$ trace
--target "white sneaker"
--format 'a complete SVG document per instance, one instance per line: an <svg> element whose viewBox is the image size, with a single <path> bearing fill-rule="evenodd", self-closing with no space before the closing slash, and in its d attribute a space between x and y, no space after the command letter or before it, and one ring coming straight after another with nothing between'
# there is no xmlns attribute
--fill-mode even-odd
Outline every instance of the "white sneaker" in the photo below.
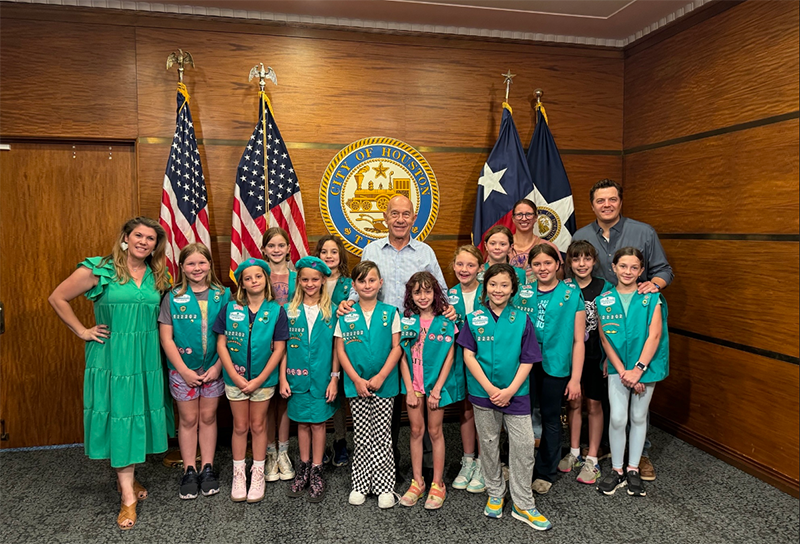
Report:
<svg viewBox="0 0 800 544"><path fill-rule="evenodd" d="M378 507L382 509L386 509L394 507L397 503L397 498L395 492L385 492L378 495Z"/></svg>
<svg viewBox="0 0 800 544"><path fill-rule="evenodd" d="M481 466L481 460L477 459L475 463L475 468L472 475L472 478L467 487L467 491L471 493L483 493L486 488Z"/></svg>
<svg viewBox="0 0 800 544"><path fill-rule="evenodd" d="M267 452L265 467L265 481L270 482L274 482L280 480L280 473L278 463L278 459L277 452L271 452Z"/></svg>
<svg viewBox="0 0 800 544"><path fill-rule="evenodd" d="M277 460L277 464L279 472L279 479L285 481L294 479L295 475L295 472L289 459L287 452L283 451L278 454Z"/></svg>
<svg viewBox="0 0 800 544"><path fill-rule="evenodd" d="M461 464L462 466L457 476L454 480L451 486L455 489L461 490L466 489L472 478L472 475L475 469L476 461L474 457L462 457Z"/></svg>
<svg viewBox="0 0 800 544"><path fill-rule="evenodd" d="M361 505L365 502L366 496L362 493L355 490L351 490L348 500L349 504L354 505Z"/></svg>

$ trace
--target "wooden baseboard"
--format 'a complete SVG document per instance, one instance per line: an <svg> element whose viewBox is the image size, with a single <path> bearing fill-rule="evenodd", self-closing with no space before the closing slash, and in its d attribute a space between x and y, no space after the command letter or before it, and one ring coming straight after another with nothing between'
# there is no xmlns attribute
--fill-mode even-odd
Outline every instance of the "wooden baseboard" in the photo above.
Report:
<svg viewBox="0 0 800 544"><path fill-rule="evenodd" d="M800 482L758 462L727 446L723 445L662 416L651 412L651 423L663 430L749 474L754 476L784 492L796 498L800 498Z"/></svg>

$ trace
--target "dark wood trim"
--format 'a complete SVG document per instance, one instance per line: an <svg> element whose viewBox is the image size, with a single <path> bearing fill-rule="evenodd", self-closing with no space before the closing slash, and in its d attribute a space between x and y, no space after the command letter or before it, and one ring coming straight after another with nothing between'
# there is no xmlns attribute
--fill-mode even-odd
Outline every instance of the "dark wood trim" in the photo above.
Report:
<svg viewBox="0 0 800 544"><path fill-rule="evenodd" d="M633 42L623 48L624 54L626 59L666 40L684 31L744 2L745 0L715 0L706 3L699 8L695 9L689 14L677 19L672 23L668 24Z"/></svg>
<svg viewBox="0 0 800 544"><path fill-rule="evenodd" d="M651 422L659 428L733 466L763 481L796 498L800 497L800 482L790 478L774 469L749 458L743 454L704 436L656 413L650 412Z"/></svg>
<svg viewBox="0 0 800 544"><path fill-rule="evenodd" d="M737 350L796 365L800 365L800 357L793 356L747 345L709 336L673 327L669 327L669 333L675 334Z"/></svg>
<svg viewBox="0 0 800 544"><path fill-rule="evenodd" d="M306 23L294 23L169 13L153 13L124 10L36 4L9 4L0 2L3 19L22 19L93 24L100 24L171 30L198 30L212 32L277 35L287 37L323 39L364 43L384 43L418 47L449 47L457 49L479 49L484 51L495 50L501 54L513 51L526 53L537 52L550 55L557 54L567 56L594 57L623 59L623 52L620 48L576 44L541 42L500 38L424 33L407 31L326 26Z"/></svg>
<svg viewBox="0 0 800 544"><path fill-rule="evenodd" d="M658 233L659 238L663 240L667 239L672 240L703 240L726 241L763 241L786 242L800 242L800 234L761 234L739 233Z"/></svg>

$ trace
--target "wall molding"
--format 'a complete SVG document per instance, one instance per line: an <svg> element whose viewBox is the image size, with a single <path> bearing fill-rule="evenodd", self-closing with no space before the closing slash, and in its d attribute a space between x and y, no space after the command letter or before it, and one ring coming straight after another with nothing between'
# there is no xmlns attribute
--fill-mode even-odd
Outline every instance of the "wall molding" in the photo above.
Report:
<svg viewBox="0 0 800 544"><path fill-rule="evenodd" d="M370 31L469 37L590 46L621 49L708 4L716 0L694 0L670 14L626 37L615 39L565 35L437 25L404 23L318 16L314 16L246 10L237 10L165 3L118 0L2 0L8 2L24 4L43 4L68 7L123 10L173 15L252 20L297 26L315 26L365 32Z"/></svg>
<svg viewBox="0 0 800 544"><path fill-rule="evenodd" d="M793 356L760 348L705 335L698 333L674 327L669 327L669 333L675 334L701 341L737 350L796 365L800 365L800 357Z"/></svg>
<svg viewBox="0 0 800 544"><path fill-rule="evenodd" d="M757 478L796 498L800 498L800 482L789 477L775 469L762 464L729 447L704 436L688 428L661 415L651 411L651 422L659 428L733 466Z"/></svg>

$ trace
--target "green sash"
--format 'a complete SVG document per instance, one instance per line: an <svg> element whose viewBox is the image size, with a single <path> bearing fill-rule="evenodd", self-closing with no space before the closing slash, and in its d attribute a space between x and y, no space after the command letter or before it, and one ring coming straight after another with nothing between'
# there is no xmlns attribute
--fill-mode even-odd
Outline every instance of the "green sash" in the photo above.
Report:
<svg viewBox="0 0 800 544"><path fill-rule="evenodd" d="M213 324L219 313L230 298L230 291L226 288L222 291L214 289L209 289L207 307L206 348L205 357L203 351L202 324L202 315L199 304L193 292L190 287L183 295L177 296L178 289L174 289L168 293L173 327L173 338L183 361L189 369L196 370L202 368L207 369L214 365L218 358L216 347L216 336L213 331ZM171 362L167 358L168 368L175 370Z"/></svg>
<svg viewBox="0 0 800 544"><path fill-rule="evenodd" d="M459 330L463 329L467 313L461 284L459 283L448 291L448 299L449 303L454 309L457 315L455 323ZM456 383L457 391L456 398L466 398L466 376L467 372L463 357L463 348L456 343L453 367L460 370L456 377ZM473 307L473 311L482 307L480 300L482 295L483 285L480 282L475 292L475 298Z"/></svg>
<svg viewBox="0 0 800 544"><path fill-rule="evenodd" d="M626 316L616 286L596 297L599 320L607 339L627 370L633 369L641 353L649 334L649 327L659 302L661 300L662 332L658 347L646 370L640 378L640 383L651 383L661 381L669 375L669 343L667 323L668 312L666 301L660 293L639 294L634 293ZM609 374L617 374L616 369L609 363L608 368Z"/></svg>
<svg viewBox="0 0 800 544"><path fill-rule="evenodd" d="M357 374L364 379L369 379L379 373L383 367L392 349L392 324L397 311L395 307L378 301L374 310L369 329L367 325L359 303L354 305L351 312L342 316L338 320L342 334L345 351ZM399 394L399 373L396 365L378 391L374 392L376 396L383 398L393 398ZM344 384L345 396L349 398L358 396L354 383L344 372Z"/></svg>
<svg viewBox="0 0 800 544"><path fill-rule="evenodd" d="M348 299L351 289L353 279L341 276L337 280L336 285L333 291L330 295L334 307L338 307L341 302Z"/></svg>
<svg viewBox="0 0 800 544"><path fill-rule="evenodd" d="M321 311L317 315L311 334L308 333L308 324L305 312L302 305L292 314L287 303L284 307L288 315L290 337L287 343L287 363L286 376L293 393L301 393L310 392L314 398L325 398L326 391L331 379L330 375L332 368L333 340L335 315L328 321L324 320Z"/></svg>
<svg viewBox="0 0 800 544"><path fill-rule="evenodd" d="M572 353L575 322L575 313L579 311L585 311L585 304L580 288L568 279L558 283L552 295L545 311L545 322L543 338L537 338L542 348L543 368L546 373L553 377L570 377L572 365ZM531 284L521 286L512 302L513 306L529 314L532 321L536 322L538 310L537 281Z"/></svg>
<svg viewBox="0 0 800 544"><path fill-rule="evenodd" d="M280 312L280 305L273 301L263 300L251 329L249 322L249 309L234 302L229 302L223 311L227 312L225 333L227 342L227 347L236 370L248 380L254 379L263 371L273 352L272 347L272 342L274 331ZM277 369L269 374L262 387L275 387L278 382L278 373ZM227 372L223 372L224 381L228 385L235 385ZM250 368L247 368L247 355L248 345L250 349Z"/></svg>
<svg viewBox="0 0 800 544"><path fill-rule="evenodd" d="M507 305L496 322L488 309L480 308L467 316L466 322L477 344L476 358L483 372L493 385L501 389L508 387L512 383L520 364L521 347L527 320L526 314ZM470 394L477 397L490 398L488 394L470 372L467 372L467 385ZM514 396L521 396L529 394L529 380L525 380Z"/></svg>
<svg viewBox="0 0 800 544"><path fill-rule="evenodd" d="M448 353L455 340L455 324L448 319L440 315L434 318L428 331L423 346L423 378L426 395L434 388L446 359ZM403 348L410 373L413 377L413 367L411 347L416 343L420 332L420 325L419 314L401 318L401 344ZM443 385L438 406L442 407L464 399L464 387L459 391L457 380L458 375L464 376L463 368L458 369L455 360ZM407 393L405 384L401 377L401 393Z"/></svg>

